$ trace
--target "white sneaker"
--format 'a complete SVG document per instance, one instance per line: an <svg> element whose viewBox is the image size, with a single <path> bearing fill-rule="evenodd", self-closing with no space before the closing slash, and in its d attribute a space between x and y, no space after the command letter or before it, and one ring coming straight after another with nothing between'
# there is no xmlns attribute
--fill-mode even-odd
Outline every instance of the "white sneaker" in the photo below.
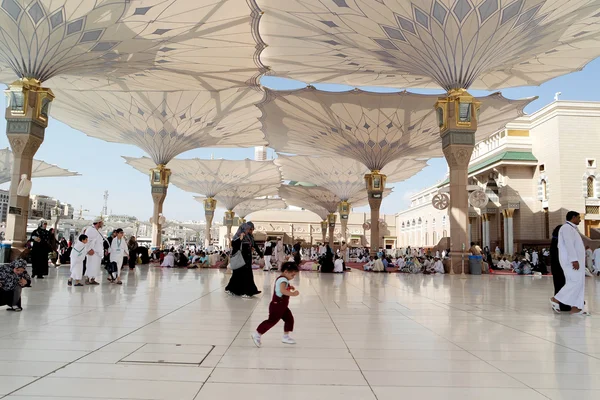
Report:
<svg viewBox="0 0 600 400"><path fill-rule="evenodd" d="M287 344L296 344L296 341L292 338L288 336L284 336L282 339L282 343Z"/></svg>
<svg viewBox="0 0 600 400"><path fill-rule="evenodd" d="M550 299L550 303L552 308L554 312L558 313L562 312L560 310L560 306L559 304L555 302Z"/></svg>
<svg viewBox="0 0 600 400"><path fill-rule="evenodd" d="M260 348L262 343L261 342L261 336L256 332L255 332L251 334L251 337L253 341L256 346L256 347Z"/></svg>

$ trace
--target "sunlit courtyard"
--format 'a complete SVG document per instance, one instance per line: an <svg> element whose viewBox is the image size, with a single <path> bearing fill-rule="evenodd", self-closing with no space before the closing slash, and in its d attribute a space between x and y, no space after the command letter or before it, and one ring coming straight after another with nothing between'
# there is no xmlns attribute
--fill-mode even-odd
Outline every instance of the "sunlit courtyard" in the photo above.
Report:
<svg viewBox="0 0 600 400"><path fill-rule="evenodd" d="M592 317L555 315L547 302L553 288L551 277L511 276L434 276L353 272L337 275L302 272L295 282L301 296L292 299L290 307L296 317L295 346L281 343L281 323L263 337L263 348L256 348L249 335L266 316L276 273L255 272L256 283L263 294L252 300L228 297L223 290L230 277L219 270L165 269L143 266L125 275L123 287L107 284L77 288L67 286L68 268L53 270L47 279L34 281L34 288L23 290L23 313L0 313L0 394L7 399L164 399L213 400L273 398L328 400L449 399L597 399L600 395L600 327L595 313L600 307L600 281L588 277L585 291Z"/></svg>

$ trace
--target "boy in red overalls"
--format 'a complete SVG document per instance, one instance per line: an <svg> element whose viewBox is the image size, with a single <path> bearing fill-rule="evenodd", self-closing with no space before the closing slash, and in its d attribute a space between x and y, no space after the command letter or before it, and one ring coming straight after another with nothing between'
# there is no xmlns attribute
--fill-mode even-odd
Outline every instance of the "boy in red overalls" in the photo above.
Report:
<svg viewBox="0 0 600 400"><path fill-rule="evenodd" d="M288 307L290 295L294 297L300 294L290 283L296 276L298 272L298 268L296 264L292 262L288 262L282 265L282 274L277 279L274 286L274 291L272 300L269 306L269 317L259 325L256 332L252 333L251 337L257 347L261 347L261 336L277 324L280 320L284 320L284 334L282 342L286 344L296 344L295 340L288 335L293 331L294 323L294 319L292 313Z"/></svg>

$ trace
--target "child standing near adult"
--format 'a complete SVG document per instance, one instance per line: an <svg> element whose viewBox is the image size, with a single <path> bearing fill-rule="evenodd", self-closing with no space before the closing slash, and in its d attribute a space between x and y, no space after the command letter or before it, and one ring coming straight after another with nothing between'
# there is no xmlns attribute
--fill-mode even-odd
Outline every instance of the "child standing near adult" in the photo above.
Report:
<svg viewBox="0 0 600 400"><path fill-rule="evenodd" d="M282 275L275 280L273 297L269 306L269 315L268 319L262 322L251 336L256 346L261 348L261 337L281 320L284 320L284 335L281 341L286 344L296 344L295 340L289 336L294 327L294 318L288 306L290 297L295 297L300 294L290 283L296 276L298 272L298 266L293 262L287 262L282 265Z"/></svg>
<svg viewBox="0 0 600 400"><path fill-rule="evenodd" d="M78 240L73 247L71 252L70 259L70 269L71 273L70 277L68 281L68 286L72 286L74 279L75 281L75 286L78 287L84 286L82 282L84 270L84 261L89 250L87 245L88 241L88 237L84 234L79 236Z"/></svg>
<svg viewBox="0 0 600 400"><path fill-rule="evenodd" d="M120 285L122 284L121 277L121 272L124 260L124 257L129 255L128 245L124 239L124 230L120 228L115 231L116 235L113 239L109 250L110 256L110 262L116 263L117 267L116 273L116 277L111 276L113 282Z"/></svg>

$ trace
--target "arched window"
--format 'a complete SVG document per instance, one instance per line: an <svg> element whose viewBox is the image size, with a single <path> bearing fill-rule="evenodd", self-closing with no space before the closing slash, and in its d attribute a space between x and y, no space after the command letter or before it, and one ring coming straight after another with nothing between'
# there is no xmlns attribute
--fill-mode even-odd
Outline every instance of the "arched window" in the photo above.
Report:
<svg viewBox="0 0 600 400"><path fill-rule="evenodd" d="M443 232L443 237L447 237L447 232L445 229Z"/></svg>
<svg viewBox="0 0 600 400"><path fill-rule="evenodd" d="M596 197L595 190L595 179L593 176L589 176L587 179L587 197L590 198L594 198Z"/></svg>
<svg viewBox="0 0 600 400"><path fill-rule="evenodd" d="M546 180L542 180L542 198L544 201L548 199L547 194L547 184Z"/></svg>
<svg viewBox="0 0 600 400"><path fill-rule="evenodd" d="M433 232L433 245L436 245L437 243L437 233L435 232Z"/></svg>
<svg viewBox="0 0 600 400"><path fill-rule="evenodd" d="M429 245L428 240L428 233L425 233L425 246L428 246Z"/></svg>
<svg viewBox="0 0 600 400"><path fill-rule="evenodd" d="M446 216L443 216L442 219L442 226L445 226L446 224ZM444 237L446 237L445 234Z"/></svg>

